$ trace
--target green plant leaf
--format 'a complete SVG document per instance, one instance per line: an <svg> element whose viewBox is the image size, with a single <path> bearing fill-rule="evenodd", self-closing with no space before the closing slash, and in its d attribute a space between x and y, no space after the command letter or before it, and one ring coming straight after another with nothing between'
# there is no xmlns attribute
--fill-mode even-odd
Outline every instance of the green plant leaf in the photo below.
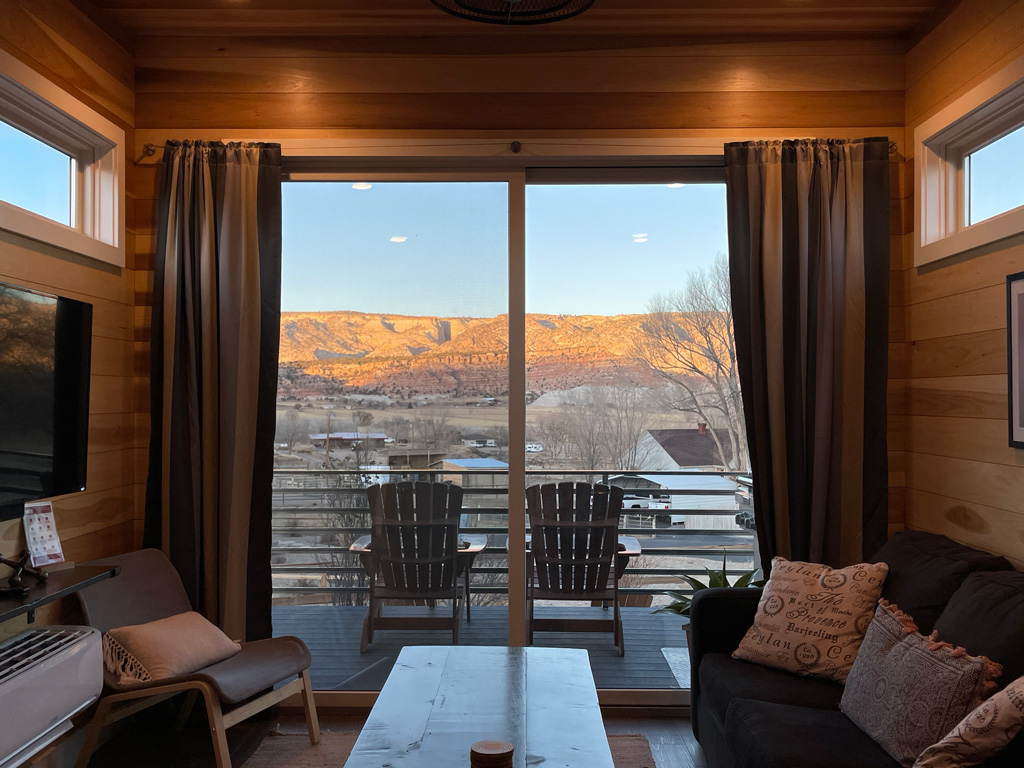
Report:
<svg viewBox="0 0 1024 768"><path fill-rule="evenodd" d="M691 596L677 591L668 591L662 594L664 594L672 598L673 600L683 602L688 602L691 600Z"/></svg>
<svg viewBox="0 0 1024 768"><path fill-rule="evenodd" d="M724 571L721 572L717 571L712 571L706 568L709 578L709 588L719 588L728 586Z"/></svg>
<svg viewBox="0 0 1024 768"><path fill-rule="evenodd" d="M736 581L733 585L733 587L738 588L744 588L748 586L756 571L751 571L741 575Z"/></svg>
<svg viewBox="0 0 1024 768"><path fill-rule="evenodd" d="M689 575L681 575L678 577L684 580L693 587L694 591L701 591L710 588L711 585L705 584L694 577Z"/></svg>

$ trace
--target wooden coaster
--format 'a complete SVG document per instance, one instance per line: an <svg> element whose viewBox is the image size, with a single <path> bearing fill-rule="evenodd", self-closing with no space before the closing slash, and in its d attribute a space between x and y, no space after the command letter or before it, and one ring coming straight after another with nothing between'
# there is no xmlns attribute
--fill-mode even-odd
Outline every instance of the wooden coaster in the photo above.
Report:
<svg viewBox="0 0 1024 768"><path fill-rule="evenodd" d="M503 741L485 740L474 743L471 747L471 768L512 768L512 760L514 747L511 743Z"/></svg>

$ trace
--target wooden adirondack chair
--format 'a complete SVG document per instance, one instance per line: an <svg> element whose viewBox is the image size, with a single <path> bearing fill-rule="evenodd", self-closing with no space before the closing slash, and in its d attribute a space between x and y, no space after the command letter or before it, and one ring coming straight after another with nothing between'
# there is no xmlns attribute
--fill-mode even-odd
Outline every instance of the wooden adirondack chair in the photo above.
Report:
<svg viewBox="0 0 1024 768"><path fill-rule="evenodd" d="M531 530L531 546L528 563L528 614L529 640L532 645L534 631L610 631L621 656L625 650L617 586L616 559L618 548L618 529L623 493L620 487L597 484L564 482L527 488L526 494ZM535 600L610 601L614 607L613 619L574 619L534 618Z"/></svg>
<svg viewBox="0 0 1024 768"><path fill-rule="evenodd" d="M369 607L363 624L361 652L372 642L374 629L451 629L453 644L457 643L463 603L462 596L469 593L465 573L459 574L459 529L463 492L461 486L426 482L404 482L374 485L367 489L372 525L371 545L372 571ZM451 617L383 616L385 600L422 601L451 600Z"/></svg>

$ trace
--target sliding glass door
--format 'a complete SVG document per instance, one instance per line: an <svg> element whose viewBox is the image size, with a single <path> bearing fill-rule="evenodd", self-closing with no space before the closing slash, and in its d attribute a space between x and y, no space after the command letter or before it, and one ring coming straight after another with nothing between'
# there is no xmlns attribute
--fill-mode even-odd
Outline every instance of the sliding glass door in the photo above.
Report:
<svg viewBox="0 0 1024 768"><path fill-rule="evenodd" d="M487 541L471 565L471 620L461 623L460 644L519 645L526 643L525 490L528 485L569 480L612 483L627 489L620 533L641 551L620 578L627 654L620 658L609 634L539 632L535 644L588 649L598 686L626 702L632 689L661 689L665 703L686 703L685 639L674 614L653 614L668 589L685 588L678 575L703 573L704 566L749 569L753 548L737 480L747 467L733 358L727 285L724 192L719 169L535 171L483 174L293 174L284 191L284 251L273 553L275 633L303 636L314 652L313 682L317 690L378 691L403 644L450 643L450 635L436 630L379 631L365 653L358 650L369 585L359 542L370 534L365 488L377 482L431 478L463 487L462 535ZM421 616L447 610L445 606L409 604L384 609ZM590 611L600 613L604 606L539 605L540 613Z"/></svg>

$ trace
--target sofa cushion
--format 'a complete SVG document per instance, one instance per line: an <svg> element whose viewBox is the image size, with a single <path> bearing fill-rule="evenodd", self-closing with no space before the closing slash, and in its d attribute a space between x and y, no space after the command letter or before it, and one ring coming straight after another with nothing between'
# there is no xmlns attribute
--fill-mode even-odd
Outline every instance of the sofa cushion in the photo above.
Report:
<svg viewBox="0 0 1024 768"><path fill-rule="evenodd" d="M787 560L776 556L772 562L771 576L763 591L752 626L733 654L735 658L807 676L844 681L852 666L876 606L888 569L885 563L871 564L863 563L836 570L826 565Z"/></svg>
<svg viewBox="0 0 1024 768"><path fill-rule="evenodd" d="M1001 668L984 657L971 656L963 650L921 635L908 615L882 599L869 628L847 681L841 702L842 711L898 761L909 768L924 750L938 742L989 695L994 687L992 680L1001 673Z"/></svg>
<svg viewBox="0 0 1024 768"><path fill-rule="evenodd" d="M730 705L726 717L726 737L731 746L736 768L898 768L898 763L841 712L742 699L737 699Z"/></svg>
<svg viewBox="0 0 1024 768"><path fill-rule="evenodd" d="M1003 675L998 681L1002 686L1024 675L1024 572L979 572L970 575L953 596L934 626L942 640L966 648L973 654L984 655L1003 666Z"/></svg>
<svg viewBox="0 0 1024 768"><path fill-rule="evenodd" d="M939 616L954 593L970 573L978 571L1008 571L1013 569L1012 564L1003 557L965 546L941 535L923 531L905 531L896 534L876 553L871 562L885 562L890 568L881 595L911 615L923 634L931 633Z"/></svg>
<svg viewBox="0 0 1024 768"><path fill-rule="evenodd" d="M735 659L728 654L716 653L703 656L699 671L701 696L724 724L729 704L735 699L748 699L826 709L837 710L844 687L838 682L796 676L790 673Z"/></svg>

